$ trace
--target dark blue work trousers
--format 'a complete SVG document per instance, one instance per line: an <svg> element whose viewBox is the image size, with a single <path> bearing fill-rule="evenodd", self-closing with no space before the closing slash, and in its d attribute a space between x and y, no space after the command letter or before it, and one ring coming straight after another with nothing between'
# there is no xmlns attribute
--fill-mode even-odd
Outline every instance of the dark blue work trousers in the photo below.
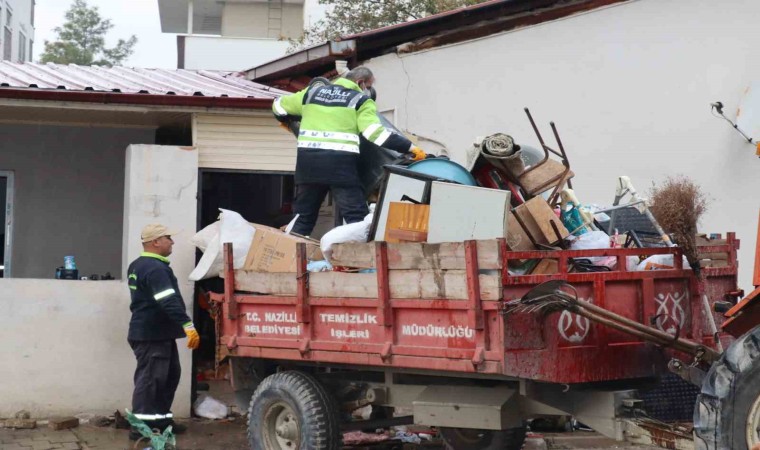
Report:
<svg viewBox="0 0 760 450"><path fill-rule="evenodd" d="M361 222L369 212L362 186L354 185L300 184L296 186L296 196L294 204L294 214L300 214L291 232L304 236L309 236L312 232L318 218L320 208L328 192L330 191L340 214L347 223Z"/></svg>

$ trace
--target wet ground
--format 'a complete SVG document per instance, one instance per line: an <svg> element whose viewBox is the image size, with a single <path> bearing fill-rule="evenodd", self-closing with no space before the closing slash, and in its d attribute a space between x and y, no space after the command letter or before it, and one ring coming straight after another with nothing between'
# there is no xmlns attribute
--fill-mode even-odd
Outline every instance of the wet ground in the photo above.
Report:
<svg viewBox="0 0 760 450"><path fill-rule="evenodd" d="M128 431L107 427L103 428L85 424L71 430L53 431L43 427L35 430L16 430L0 429L0 450L119 450L144 449L149 446L144 443L136 445L128 439ZM201 420L190 420L185 422L189 427L188 432L178 437L178 450L248 450L245 421L239 418L234 420L215 421ZM633 446L609 440L594 433L582 432L536 435L526 441L525 450L562 449L588 450L593 449L646 450L654 447ZM395 442L369 446L352 446L345 449L362 450L442 450L441 445L433 442L417 445Z"/></svg>

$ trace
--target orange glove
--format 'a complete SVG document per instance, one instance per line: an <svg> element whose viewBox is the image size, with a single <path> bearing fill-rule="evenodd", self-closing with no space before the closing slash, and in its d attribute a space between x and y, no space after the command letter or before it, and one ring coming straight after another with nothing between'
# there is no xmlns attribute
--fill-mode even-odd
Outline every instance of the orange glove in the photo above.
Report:
<svg viewBox="0 0 760 450"><path fill-rule="evenodd" d="M426 153L420 148L416 146L412 146L410 152L413 156L412 160L414 161L418 161L422 160L426 158Z"/></svg>
<svg viewBox="0 0 760 450"><path fill-rule="evenodd" d="M187 343L187 348L194 350L198 348L200 343L200 338L198 333L195 328L193 323L189 322L183 326L183 328L188 340Z"/></svg>

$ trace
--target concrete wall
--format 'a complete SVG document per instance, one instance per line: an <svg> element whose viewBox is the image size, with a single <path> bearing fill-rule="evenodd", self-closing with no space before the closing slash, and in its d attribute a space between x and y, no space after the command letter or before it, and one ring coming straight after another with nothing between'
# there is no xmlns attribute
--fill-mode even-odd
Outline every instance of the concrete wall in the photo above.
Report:
<svg viewBox="0 0 760 450"><path fill-rule="evenodd" d="M222 36L229 37L285 38L299 37L303 33L304 15L304 9L303 4L283 4L279 7L273 8L272 4L268 2L260 3L225 3L222 18Z"/></svg>
<svg viewBox="0 0 760 450"><path fill-rule="evenodd" d="M459 44L403 56L390 54L368 61L377 78L379 110L396 108L399 128L444 142L455 160L462 162L475 137L503 131L532 146L538 143L522 108L529 107L549 144L554 145L548 121L556 122L576 177L573 183L579 198L586 203L611 204L618 175L629 175L641 192L670 175L683 174L696 180L713 201L700 229L707 232L736 231L742 242L740 254L742 288L749 289L760 197L755 194L760 165L753 148L725 123L710 114L710 102L721 100L727 105L726 112L733 117L747 85L760 78L760 61L755 57L759 3L753 0L670 0L638 0L564 19Z"/></svg>
<svg viewBox="0 0 760 450"><path fill-rule="evenodd" d="M85 413L109 414L130 407L135 360L126 340L129 320L129 291L124 281L81 281L0 279L0 302L5 310L0 317L0 348L0 417L12 416L19 409L27 409L36 417ZM186 231L176 237L174 253L170 258L189 312L192 311L193 285L186 280L194 264L194 251L188 240L195 230L197 179L197 156L195 151L166 147L135 145L127 150L127 182L115 203L125 206L124 260L131 261L141 252L139 230L147 223L158 222ZM190 386L191 356L182 339L179 343L183 374L173 409L179 417L190 415ZM119 244L117 258L122 254L120 232L107 235ZM123 175L125 158L123 149L120 156Z"/></svg>
<svg viewBox="0 0 760 450"><path fill-rule="evenodd" d="M239 71L247 69L284 56L289 45L288 41L264 38L234 38L195 35L184 37L184 68L193 69Z"/></svg>
<svg viewBox="0 0 760 450"><path fill-rule="evenodd" d="M121 271L121 249L125 148L132 143L153 143L155 130L11 124L0 124L0 170L14 171L14 218L12 257L12 276L26 278L53 278L57 267L63 265L63 256L74 255L81 275L102 274L110 271L116 278Z"/></svg>
<svg viewBox="0 0 760 450"><path fill-rule="evenodd" d="M84 412L108 414L131 406L132 377L135 366L134 357L126 340L129 317L129 291L124 281L78 281L1 279L0 284L0 301L4 311L0 318L0 340L6 344L0 347L0 380L0 417L12 417L17 410L28 409L34 417L77 414Z"/></svg>
<svg viewBox="0 0 760 450"><path fill-rule="evenodd" d="M140 235L142 228L149 223L160 223L181 232L174 237L175 243L171 257L171 266L178 281L188 314L192 317L194 284L187 279L195 264L195 249L188 240L195 234L197 210L196 196L197 192L198 157L197 152L194 148L144 145L134 145L127 148L126 169L126 178L124 194L124 245L123 257L124 277L129 263L138 257L142 250ZM180 416L188 416L190 412L191 382L191 353L185 346L185 340L178 341L182 371L182 378L176 394L173 411ZM126 314L119 320L128 321L130 316Z"/></svg>

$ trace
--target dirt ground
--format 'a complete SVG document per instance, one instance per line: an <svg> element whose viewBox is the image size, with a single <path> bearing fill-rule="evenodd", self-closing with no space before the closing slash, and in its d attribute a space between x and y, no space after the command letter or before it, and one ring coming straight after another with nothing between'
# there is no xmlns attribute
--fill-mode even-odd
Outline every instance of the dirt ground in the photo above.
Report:
<svg viewBox="0 0 760 450"><path fill-rule="evenodd" d="M143 450L149 446L144 442L137 445L129 441L127 431L110 427L102 428L85 424L71 430L61 431L52 431L46 428L31 430L15 430L0 429L0 450L55 450L59 449L96 450ZM244 419L238 418L234 420L214 421L194 419L182 422L188 424L188 432L178 437L178 450L249 450L246 440L246 425ZM654 447L633 446L620 443L604 438L594 433L576 432L535 436L527 440L524 450L570 449L580 450L603 449L636 450L650 450ZM418 446L396 442L388 444L346 447L347 450L442 450L441 446L434 443Z"/></svg>

